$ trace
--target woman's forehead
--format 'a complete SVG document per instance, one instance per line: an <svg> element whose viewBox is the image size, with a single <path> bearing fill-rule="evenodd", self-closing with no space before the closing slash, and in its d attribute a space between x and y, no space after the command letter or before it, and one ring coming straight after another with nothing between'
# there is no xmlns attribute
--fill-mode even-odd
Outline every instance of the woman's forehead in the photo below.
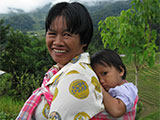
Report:
<svg viewBox="0 0 160 120"><path fill-rule="evenodd" d="M67 27L66 20L64 16L57 16L57 17L53 19L51 24L50 27L51 28L56 28L61 27L61 29L66 29Z"/></svg>

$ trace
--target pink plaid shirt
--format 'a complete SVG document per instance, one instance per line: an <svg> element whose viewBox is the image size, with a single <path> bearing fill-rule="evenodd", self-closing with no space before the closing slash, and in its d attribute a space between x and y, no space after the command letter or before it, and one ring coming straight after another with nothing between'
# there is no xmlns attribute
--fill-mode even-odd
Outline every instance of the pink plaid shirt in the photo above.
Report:
<svg viewBox="0 0 160 120"><path fill-rule="evenodd" d="M51 100L52 102L53 95L50 93L48 85L47 87L46 84L50 79L53 75L54 75L59 71L55 68L57 67L55 66L50 69L48 71L45 75L43 82L41 87L35 90L33 93L28 99L25 103L18 116L16 119L17 120L30 120L33 114L35 109L40 102L41 100L41 96L44 95L49 105L51 105Z"/></svg>

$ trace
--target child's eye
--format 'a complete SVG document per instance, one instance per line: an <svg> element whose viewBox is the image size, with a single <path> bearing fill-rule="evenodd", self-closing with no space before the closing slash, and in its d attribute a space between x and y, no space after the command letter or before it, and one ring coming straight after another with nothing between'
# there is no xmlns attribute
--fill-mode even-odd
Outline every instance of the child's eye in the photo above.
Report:
<svg viewBox="0 0 160 120"><path fill-rule="evenodd" d="M106 75L107 75L107 72L104 72L101 74Z"/></svg>

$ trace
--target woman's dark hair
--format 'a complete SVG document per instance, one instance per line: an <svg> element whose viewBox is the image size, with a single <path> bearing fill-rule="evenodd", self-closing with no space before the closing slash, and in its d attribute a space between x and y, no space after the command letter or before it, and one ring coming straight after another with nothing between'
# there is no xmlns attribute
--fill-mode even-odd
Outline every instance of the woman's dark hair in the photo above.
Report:
<svg viewBox="0 0 160 120"><path fill-rule="evenodd" d="M63 16L66 21L68 31L75 34L79 34L80 36L80 40L81 44L86 44L86 47L84 47L84 52L87 49L90 42L92 38L93 34L93 24L91 18L87 9L81 4L77 2L70 3L64 2L60 2L62 3L58 3L51 8L46 19L45 25L46 31L47 32L50 27L52 23L52 21L54 21L57 16Z"/></svg>
<svg viewBox="0 0 160 120"><path fill-rule="evenodd" d="M119 67L122 67L124 70L124 76L123 74L122 79L125 79L126 77L126 68L122 61L120 57L115 51L108 49L104 49L94 54L91 58L91 66L94 68L96 64L100 64L104 66L106 65L104 64L106 64L111 67L112 66L114 66L117 70L121 71L123 70Z"/></svg>

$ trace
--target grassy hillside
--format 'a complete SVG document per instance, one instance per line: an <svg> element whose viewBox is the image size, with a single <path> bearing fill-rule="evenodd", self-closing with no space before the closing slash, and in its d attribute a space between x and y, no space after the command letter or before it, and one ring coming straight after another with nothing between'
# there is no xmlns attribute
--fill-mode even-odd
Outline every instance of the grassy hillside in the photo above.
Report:
<svg viewBox="0 0 160 120"><path fill-rule="evenodd" d="M158 114L160 115L160 53L157 53L156 59L156 63L155 66L151 67L144 67L144 68L140 70L139 75L138 85L139 95L139 99L143 104L143 109L141 114L141 118L143 118L147 116L156 112L157 112L157 116ZM134 73L134 69L133 65L128 65L127 68L128 69L127 80L132 81L133 83L135 82L134 79L135 78ZM160 116L158 117L160 118ZM154 120L156 120L155 118Z"/></svg>

